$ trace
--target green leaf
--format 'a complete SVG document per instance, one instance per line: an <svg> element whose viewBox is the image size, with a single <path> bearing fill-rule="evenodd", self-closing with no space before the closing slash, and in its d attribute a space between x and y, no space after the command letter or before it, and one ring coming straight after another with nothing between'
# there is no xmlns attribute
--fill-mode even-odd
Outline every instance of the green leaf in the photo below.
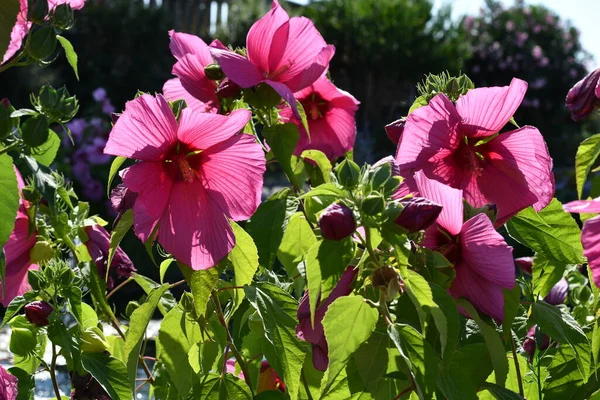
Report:
<svg viewBox="0 0 600 400"><path fill-rule="evenodd" d="M331 179L332 166L330 161L324 153L318 150L306 150L301 153L301 158L311 160L316 163L322 175L323 182L329 183Z"/></svg>
<svg viewBox="0 0 600 400"><path fill-rule="evenodd" d="M435 352L431 346L413 326L396 324L388 327L388 334L405 360L414 377L416 385L416 389L420 399L431 399L436 386L437 364L437 360Z"/></svg>
<svg viewBox="0 0 600 400"><path fill-rule="evenodd" d="M529 207L510 219L506 226L510 235L520 243L530 248L547 260L554 261L564 264L579 264L584 262L583 251L580 239L580 230L575 220L562 209L561 203L554 198L549 205L538 213Z"/></svg>
<svg viewBox="0 0 600 400"><path fill-rule="evenodd" d="M600 134L596 134L584 140L578 147L575 162L575 172L578 198L581 199L582 197L584 185L588 175L592 167L600 154Z"/></svg>
<svg viewBox="0 0 600 400"><path fill-rule="evenodd" d="M251 236L235 222L231 222L236 241L235 247L233 248L228 257L234 268L234 286L243 286L251 284L253 278L259 266L258 251ZM233 304L231 314L240 306L244 298L245 294L243 290L237 289L233 291Z"/></svg>
<svg viewBox="0 0 600 400"><path fill-rule="evenodd" d="M3 194L0 197L0 248L3 247L9 238L14 227L18 206L19 208L19 191L17 185L17 181L11 157L3 153L0 157L0 192ZM0 10L2 10L1 5Z"/></svg>
<svg viewBox="0 0 600 400"><path fill-rule="evenodd" d="M310 191L306 193L299 197L299 199L304 199L313 197L318 196L328 196L336 198L340 198L344 197L348 194L345 190L335 183L325 183L314 188Z"/></svg>
<svg viewBox="0 0 600 400"><path fill-rule="evenodd" d="M72 45L69 40L57 34L57 39L62 46L65 52L65 55L69 64L72 68L76 76L77 80L79 80L78 69L77 62L78 64L78 57Z"/></svg>
<svg viewBox="0 0 600 400"><path fill-rule="evenodd" d="M567 265L554 261L549 261L540 256L536 256L533 263L532 272L533 291L534 295L543 297L547 296L556 283L563 277Z"/></svg>
<svg viewBox="0 0 600 400"><path fill-rule="evenodd" d="M160 284L164 283L164 277L166 273L166 272L171 265L172 263L176 261L174 258L170 257L161 262L159 269L160 273Z"/></svg>
<svg viewBox="0 0 600 400"><path fill-rule="evenodd" d="M101 311L108 316L112 320L116 319L112 310L106 299L106 283L99 275L96 266L90 262L85 262L82 267L82 273L86 285L90 290L96 311Z"/></svg>
<svg viewBox="0 0 600 400"><path fill-rule="evenodd" d="M453 298L449 295L447 291L439 286L430 283L430 285L436 307L431 308L431 313L437 328L440 333L440 338L442 346L442 354L444 359L451 357L455 350L459 342L459 336L461 328L460 323L460 318ZM439 314L442 313L445 319L445 335L444 332L444 321Z"/></svg>
<svg viewBox="0 0 600 400"><path fill-rule="evenodd" d="M311 139L311 135L305 110L303 106L300 101L296 100L297 110L298 108L298 113L300 114L302 125L310 141Z"/></svg>
<svg viewBox="0 0 600 400"><path fill-rule="evenodd" d="M503 344L494 327L489 325L479 317L479 315L475 308L465 299L461 298L456 301L478 325L484 338L486 344L491 358L495 373L495 379L497 384L504 386L508 373L508 362Z"/></svg>
<svg viewBox="0 0 600 400"><path fill-rule="evenodd" d="M259 206L256 212L246 226L247 231L253 239L258 251L260 265L268 269L272 267L274 261L284 233L290 217L296 212L298 205L298 201L293 197L290 189L286 188L274 194Z"/></svg>
<svg viewBox="0 0 600 400"><path fill-rule="evenodd" d="M374 329L379 317L378 310L369 305L362 296L344 296L336 299L328 308L322 322L329 349L329 362L326 388L332 384L348 362L352 354L358 349L360 345L370 337Z"/></svg>
<svg viewBox="0 0 600 400"><path fill-rule="evenodd" d="M523 400L523 397L516 393L512 391L500 386L493 383L486 383L481 387L486 390L487 390L492 394L495 399L500 400Z"/></svg>
<svg viewBox="0 0 600 400"><path fill-rule="evenodd" d="M41 164L47 167L51 165L54 160L56 156L61 143L61 140L57 134L53 130L49 130L49 136L46 142L40 146L32 149L32 156Z"/></svg>
<svg viewBox="0 0 600 400"><path fill-rule="evenodd" d="M20 5L19 0L3 0L0 6L0 54L4 55L6 52L10 43L12 30L16 23L17 17L20 10Z"/></svg>
<svg viewBox="0 0 600 400"><path fill-rule="evenodd" d="M216 286L219 280L220 270L219 265L205 270L193 270L189 267L183 264L178 262L178 265L190 287L194 302L196 313L200 316L205 314L207 305L213 290Z"/></svg>
<svg viewBox="0 0 600 400"><path fill-rule="evenodd" d="M408 112L408 114L410 114L415 110L419 108L428 104L428 95L422 95L417 98L416 99L411 106Z"/></svg>
<svg viewBox="0 0 600 400"><path fill-rule="evenodd" d="M253 398L251 390L247 385L244 380L238 378L231 374L226 374L223 376L211 374L208 379L203 385L200 393L194 393L194 398L201 400L227 400L231 399L248 400L252 400Z"/></svg>
<svg viewBox="0 0 600 400"><path fill-rule="evenodd" d="M282 169L294 187L299 188L302 183L297 181L295 173L295 166L292 159L299 137L298 127L292 123L287 123L285 124L279 124L264 128L262 132L265 138Z"/></svg>
<svg viewBox="0 0 600 400"><path fill-rule="evenodd" d="M125 344L125 354L127 358L127 372L132 391L135 389L135 379L138 365L138 361L142 344L148 324L153 315L156 308L162 296L169 288L169 284L164 284L149 295L145 303L136 309L132 314L130 320L129 328L126 335Z"/></svg>
<svg viewBox="0 0 600 400"><path fill-rule="evenodd" d="M132 276L134 280L144 291L146 295L149 295L155 290L162 286L151 279L145 276L133 272ZM176 306L176 301L172 294L167 290L161 297L159 302L157 306L159 311L164 317L170 310Z"/></svg>
<svg viewBox="0 0 600 400"><path fill-rule="evenodd" d="M265 337L268 342L264 347L265 355L270 364L284 381L292 400L297 400L300 383L300 375L307 349L307 343L298 339L295 330L297 323L295 313L298 305L295 299L281 289L271 284L258 284L254 286L245 286L246 297L261 318Z"/></svg>
<svg viewBox="0 0 600 400"><path fill-rule="evenodd" d="M504 307L503 311L504 315L504 319L502 322L503 332L510 334L513 322L517 315L519 310L521 292L519 284L515 284L512 290L508 290L504 288L502 289L504 298Z"/></svg>
<svg viewBox="0 0 600 400"><path fill-rule="evenodd" d="M589 356L590 348L587 337L581 328L569 313L563 311L557 307L546 303L542 301L540 301L533 304L531 310L530 321L538 325L543 332L560 343L565 343L570 345L577 355L576 359L578 368L584 381L586 383L590 368ZM587 363L585 359L581 353L587 353Z"/></svg>
<svg viewBox="0 0 600 400"><path fill-rule="evenodd" d="M431 308L438 308L434 301L432 292L428 282L419 274L411 270L407 270L408 274L404 280L408 295L415 306L419 315L421 323L421 328L424 332L428 314ZM445 332L445 321L440 321L442 328L439 333ZM441 339L443 343L446 339ZM444 318L442 313L442 318Z"/></svg>
<svg viewBox="0 0 600 400"><path fill-rule="evenodd" d="M294 276L297 272L297 265L301 262L308 251L317 241L316 237L307 220L302 212L297 212L291 216L285 231L283 235L282 240L277 252L277 256L279 260L285 268L289 276Z"/></svg>
<svg viewBox="0 0 600 400"><path fill-rule="evenodd" d="M95 378L106 391L112 399L120 399L127 400L132 398L133 394L130 383L135 386L135 381L129 382L127 374L127 368L123 362L105 353L81 353L81 361L84 368Z"/></svg>
<svg viewBox="0 0 600 400"><path fill-rule="evenodd" d="M107 276L103 279L107 279L114 256L120 243L128 231L132 228L133 224L133 210L129 208L121 217L117 225L111 233L110 241L110 245L107 263L106 272Z"/></svg>
<svg viewBox="0 0 600 400"><path fill-rule="evenodd" d="M8 306L5 310L4 316L2 322L0 325L1 330L13 317L19 313L19 312L25 305L34 300L38 295L34 292L27 292L21 296L17 296L10 302Z"/></svg>
<svg viewBox="0 0 600 400"><path fill-rule="evenodd" d="M205 340L202 335L198 323L192 319L190 315L183 312L181 305L172 309L163 320L161 324L158 337L157 352L157 358L161 360L165 368L171 379L172 383L179 393L179 396L185 398L188 394L197 378L190 364L188 355L193 345Z"/></svg>
<svg viewBox="0 0 600 400"><path fill-rule="evenodd" d="M375 331L366 342L365 342L353 353L352 357L356 363L356 365L361 365L358 371L363 382L367 388L371 391L376 388L380 380L386 372L388 365L388 349L391 344L389 336L383 333Z"/></svg>
<svg viewBox="0 0 600 400"><path fill-rule="evenodd" d="M107 196L110 197L110 194L112 182L115 176L119 170L122 165L127 161L127 158L122 156L118 156L112 161L109 173L107 187Z"/></svg>
<svg viewBox="0 0 600 400"><path fill-rule="evenodd" d="M591 347L592 345L592 354L594 362L597 366L600 362L600 319L596 319L593 329Z"/></svg>

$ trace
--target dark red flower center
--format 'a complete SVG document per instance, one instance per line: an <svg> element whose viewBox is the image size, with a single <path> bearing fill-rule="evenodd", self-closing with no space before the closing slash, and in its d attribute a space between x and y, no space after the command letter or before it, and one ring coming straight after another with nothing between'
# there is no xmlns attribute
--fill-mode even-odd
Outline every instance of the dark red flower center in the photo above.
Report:
<svg viewBox="0 0 600 400"><path fill-rule="evenodd" d="M304 109L308 119L315 120L323 117L329 109L329 105L328 101L323 99L318 93L314 92L308 96L304 99L300 101Z"/></svg>
<svg viewBox="0 0 600 400"><path fill-rule="evenodd" d="M201 155L199 150L191 149L187 144L179 143L169 151L164 162L167 172L173 181L191 183L197 178L201 163Z"/></svg>
<svg viewBox="0 0 600 400"><path fill-rule="evenodd" d="M485 165L486 155L485 146L476 144L466 140L460 142L458 149L454 152L454 157L456 164L460 166L471 175L477 177L481 175Z"/></svg>

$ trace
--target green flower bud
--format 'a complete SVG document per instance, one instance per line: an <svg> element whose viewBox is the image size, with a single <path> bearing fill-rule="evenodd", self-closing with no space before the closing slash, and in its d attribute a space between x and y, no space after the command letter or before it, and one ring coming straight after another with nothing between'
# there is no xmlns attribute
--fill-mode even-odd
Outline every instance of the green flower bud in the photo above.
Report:
<svg viewBox="0 0 600 400"><path fill-rule="evenodd" d="M363 199L361 206L362 211L366 214L372 216L384 212L385 206L385 201L381 194L373 192Z"/></svg>
<svg viewBox="0 0 600 400"><path fill-rule="evenodd" d="M339 183L347 189L351 189L355 187L358 183L360 179L360 169L358 165L351 160L345 159L338 165L337 170L337 175Z"/></svg>
<svg viewBox="0 0 600 400"><path fill-rule="evenodd" d="M28 48L29 54L34 60L43 60L53 54L56 49L57 41L56 34L53 27L44 27L35 31L31 36L30 43Z"/></svg>
<svg viewBox="0 0 600 400"><path fill-rule="evenodd" d="M54 251L50 243L46 241L41 241L36 243L30 251L30 258L31 262L36 264L50 260L54 256Z"/></svg>
<svg viewBox="0 0 600 400"><path fill-rule="evenodd" d="M386 197L390 196L396 192L402 183L404 179L400 176L392 176L385 184L383 190L383 192Z"/></svg>
<svg viewBox="0 0 600 400"><path fill-rule="evenodd" d="M27 275L27 279L29 284L32 288L34 290L42 290L46 287L47 283L46 278L44 274L38 270L28 270Z"/></svg>
<svg viewBox="0 0 600 400"><path fill-rule="evenodd" d="M62 271L59 279L62 284L62 285L67 286L71 285L75 276L74 272L72 269L68 268Z"/></svg>
<svg viewBox="0 0 600 400"><path fill-rule="evenodd" d="M43 144L47 141L49 134L49 125L48 120L45 115L38 114L28 119L22 124L21 129L21 133L23 140L28 146L33 147L37 147Z"/></svg>
<svg viewBox="0 0 600 400"><path fill-rule="evenodd" d="M213 80L222 80L225 76L221 69L221 67L217 64L213 63L206 66L204 69L205 74L208 79Z"/></svg>
<svg viewBox="0 0 600 400"><path fill-rule="evenodd" d="M56 90L52 87L48 85L44 85L40 90L39 95L39 105L44 109L53 110L58 106L60 98Z"/></svg>
<svg viewBox="0 0 600 400"><path fill-rule="evenodd" d="M109 347L109 344L107 342L103 333L99 328L95 326L85 330L82 335L81 350L88 353L98 353L106 351Z"/></svg>
<svg viewBox="0 0 600 400"><path fill-rule="evenodd" d="M390 163L382 163L373 170L371 178L371 183L373 190L377 190L386 184L389 179L391 178L392 174L392 169Z"/></svg>
<svg viewBox="0 0 600 400"><path fill-rule="evenodd" d="M43 24L46 17L48 13L49 9L47 0L28 0L28 11L27 20L35 22L39 24Z"/></svg>
<svg viewBox="0 0 600 400"><path fill-rule="evenodd" d="M73 27L74 21L74 17L72 8L67 4L62 4L57 6L54 10L53 15L53 20L55 25L61 29L67 30Z"/></svg>

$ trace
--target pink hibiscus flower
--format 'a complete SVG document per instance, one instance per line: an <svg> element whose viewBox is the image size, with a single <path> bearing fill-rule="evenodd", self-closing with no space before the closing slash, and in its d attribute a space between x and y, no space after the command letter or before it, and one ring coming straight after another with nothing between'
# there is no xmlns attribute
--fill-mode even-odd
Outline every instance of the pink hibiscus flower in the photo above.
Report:
<svg viewBox="0 0 600 400"><path fill-rule="evenodd" d="M17 16L16 22L12 29L9 45L4 55L0 65L6 62L16 54L21 47L23 39L26 37L31 27L31 22L27 21L28 7L28 0L20 0L20 10Z"/></svg>
<svg viewBox="0 0 600 400"><path fill-rule="evenodd" d="M332 161L350 151L354 146L356 131L355 114L360 103L350 94L336 87L324 74L310 86L294 94L295 98L302 104L307 116L311 138L309 138L300 119L295 117L291 108L287 106L279 113L283 118L296 124L300 132L300 137L294 153L299 156L305 150L313 149L322 151Z"/></svg>
<svg viewBox="0 0 600 400"><path fill-rule="evenodd" d="M486 214L479 214L463 222L463 191L452 188L437 181L428 179L423 172L419 171L415 175L416 184L422 196L442 205L443 208L435 224L426 230L423 246L442 253L454 266L456 275L449 290L451 295L456 298L465 297L480 311L499 321L503 321L503 312L504 298L502 288L513 289L516 280L512 249L495 229Z"/></svg>
<svg viewBox="0 0 600 400"><path fill-rule="evenodd" d="M163 93L168 100L184 99L189 107L200 112L219 112L219 101L216 91L216 83L206 77L204 70L206 66L214 62L208 46L202 39L196 36L170 30L169 34L171 39L170 50L177 60L171 72L178 77L167 81L163 88Z"/></svg>
<svg viewBox="0 0 600 400"><path fill-rule="evenodd" d="M582 231L581 240L584 250L584 254L587 259L589 267L592 273L592 278L596 285L600 288L600 215L585 221ZM571 213L600 213L600 197L592 200L580 200L571 202L563 205L564 210Z"/></svg>
<svg viewBox="0 0 600 400"><path fill-rule="evenodd" d="M216 41L211 44L211 52L226 76L232 81L243 88L253 87L263 82L271 86L292 108L297 117L300 118L293 93L297 92L309 86L319 78L327 68L335 50L334 46L326 44L321 35L310 20L304 17L298 17L290 18L284 9L274 0L270 11L252 26L247 35L247 58L224 47L220 42Z"/></svg>
<svg viewBox="0 0 600 400"><path fill-rule="evenodd" d="M6 258L6 268L4 290L4 295L0 298L0 302L6 307L16 297L21 295L32 289L27 281L27 271L30 269L39 269L38 265L32 263L30 259L30 252L37 240L37 232L29 233L29 220L27 214L27 209L30 204L21 197L18 211L16 216L14 229L4 247ZM18 170L14 168L17 178L17 184L20 191L26 186Z"/></svg>
<svg viewBox="0 0 600 400"><path fill-rule="evenodd" d="M396 159L406 180L405 191L414 191L416 187L411 176L415 171L423 170L426 176L463 191L467 201L477 208L490 203L496 204L498 209L497 226L521 210L532 205L537 212L548 205L554 195L555 187L552 171L552 162L546 144L537 128L529 126L503 133L498 133L507 124L522 101L527 88L527 82L514 78L508 87L475 88L459 98L455 105L443 94L436 95L428 105L419 108L409 115L397 150Z"/></svg>
<svg viewBox="0 0 600 400"><path fill-rule="evenodd" d="M265 163L264 152L253 136L239 133L251 117L251 113L244 109L236 110L228 116L198 112L188 108L184 109L178 122L163 95L155 97L146 94L128 102L124 111L111 131L105 150L105 154L118 155L136 159L141 161L120 172L124 183L131 191L138 193L134 208L134 228L137 235L142 241L148 240L157 227L157 241L177 259L196 270L211 268L230 252L236 242L228 219L239 220L249 219L260 203Z"/></svg>

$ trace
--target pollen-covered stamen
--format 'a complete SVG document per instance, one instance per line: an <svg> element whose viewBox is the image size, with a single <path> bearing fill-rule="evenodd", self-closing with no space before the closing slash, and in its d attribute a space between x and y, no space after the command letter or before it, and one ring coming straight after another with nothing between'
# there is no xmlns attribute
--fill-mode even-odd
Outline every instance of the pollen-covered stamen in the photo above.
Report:
<svg viewBox="0 0 600 400"><path fill-rule="evenodd" d="M327 112L328 106L328 102L320 97L317 93L312 93L310 96L301 101L308 118L312 120L316 120L324 117L325 113Z"/></svg>
<svg viewBox="0 0 600 400"><path fill-rule="evenodd" d="M188 162L187 158L181 157L175 160L182 180L187 183L193 183L195 176L195 172Z"/></svg>

